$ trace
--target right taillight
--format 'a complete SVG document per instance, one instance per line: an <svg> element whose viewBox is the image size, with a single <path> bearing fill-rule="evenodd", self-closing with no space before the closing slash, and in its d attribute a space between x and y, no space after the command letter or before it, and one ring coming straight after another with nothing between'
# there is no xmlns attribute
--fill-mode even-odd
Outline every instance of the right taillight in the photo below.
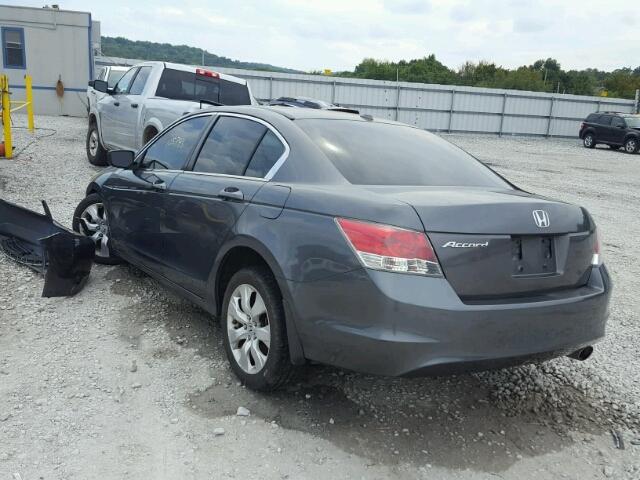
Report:
<svg viewBox="0 0 640 480"><path fill-rule="evenodd" d="M442 271L430 241L424 233L381 224L341 218L337 218L336 222L363 265L368 268L393 272L418 274L432 276L442 276Z"/></svg>
<svg viewBox="0 0 640 480"><path fill-rule="evenodd" d="M592 259L591 265L598 266L602 264L601 241L598 229L594 231L595 240L594 238L594 245Z"/></svg>

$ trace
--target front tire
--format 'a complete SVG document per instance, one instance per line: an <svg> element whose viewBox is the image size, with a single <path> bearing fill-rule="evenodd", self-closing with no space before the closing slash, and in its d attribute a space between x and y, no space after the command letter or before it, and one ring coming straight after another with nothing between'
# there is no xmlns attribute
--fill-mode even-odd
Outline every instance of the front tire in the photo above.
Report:
<svg viewBox="0 0 640 480"><path fill-rule="evenodd" d="M624 147L625 152L631 154L636 153L640 147L640 142L637 138L632 137L625 140Z"/></svg>
<svg viewBox="0 0 640 480"><path fill-rule="evenodd" d="M252 266L240 270L232 276L226 288L221 314L221 321L225 350L233 372L249 388L259 391L271 391L281 387L291 380L294 368L290 361L286 330L285 315L281 293L274 277L266 267Z"/></svg>
<svg viewBox="0 0 640 480"><path fill-rule="evenodd" d="M595 137L592 133L588 133L584 136L583 140L583 144L585 148L595 148L596 144Z"/></svg>
<svg viewBox="0 0 640 480"><path fill-rule="evenodd" d="M97 125L96 123L90 123L86 139L86 152L89 163L95 166L107 166L107 150L101 145Z"/></svg>
<svg viewBox="0 0 640 480"><path fill-rule="evenodd" d="M105 209L102 198L98 194L94 193L89 195L79 203L75 210L72 225L74 231L92 239L96 247L94 262L101 264L114 265L122 262L113 251L110 244L110 233L106 209Z"/></svg>

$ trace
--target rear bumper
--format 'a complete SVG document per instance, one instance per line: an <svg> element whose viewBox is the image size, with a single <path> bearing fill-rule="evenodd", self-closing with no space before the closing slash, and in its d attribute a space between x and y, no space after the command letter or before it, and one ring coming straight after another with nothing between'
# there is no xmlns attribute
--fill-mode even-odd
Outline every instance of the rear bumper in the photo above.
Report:
<svg viewBox="0 0 640 480"><path fill-rule="evenodd" d="M604 336L611 285L606 268L593 266L588 284L578 289L561 291L534 298L513 300L508 303L478 304L464 304L445 280L367 270L358 270L322 281L301 283L289 282L288 286L293 300L292 309L306 358L340 367L373 374L392 375L437 375L496 368L557 357L594 343Z"/></svg>

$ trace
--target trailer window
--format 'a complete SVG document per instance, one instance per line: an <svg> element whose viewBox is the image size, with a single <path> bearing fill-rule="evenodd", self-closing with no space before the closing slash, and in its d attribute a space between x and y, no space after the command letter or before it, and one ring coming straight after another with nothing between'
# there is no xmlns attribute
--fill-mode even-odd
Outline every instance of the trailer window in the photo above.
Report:
<svg viewBox="0 0 640 480"><path fill-rule="evenodd" d="M26 69L25 47L24 38L24 29L20 28L6 27L2 27L1 33L3 56L4 67L7 68Z"/></svg>

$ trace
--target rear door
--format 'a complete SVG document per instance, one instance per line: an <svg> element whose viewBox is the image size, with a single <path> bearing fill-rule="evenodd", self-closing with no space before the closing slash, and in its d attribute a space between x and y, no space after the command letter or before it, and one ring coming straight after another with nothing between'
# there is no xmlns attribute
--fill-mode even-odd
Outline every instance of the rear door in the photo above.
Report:
<svg viewBox="0 0 640 480"><path fill-rule="evenodd" d="M201 115L196 117L191 117L164 131L150 143L137 159L137 168L127 170L118 170L105 184L105 200L108 205L110 228L112 237L117 249L137 264L164 275L167 259L176 254L164 240L166 233L162 226L167 223L168 195L169 187L187 163L210 119L211 115Z"/></svg>
<svg viewBox="0 0 640 480"><path fill-rule="evenodd" d="M240 216L256 193L265 183L265 177L274 164L285 154L286 148L282 138L271 126L255 118L225 114L221 114L204 140L190 170L185 171L175 179L169 190L170 203L163 228L167 233L168 251L173 253L165 259L169 263L171 279L201 297L205 296L210 272L219 250Z"/></svg>

